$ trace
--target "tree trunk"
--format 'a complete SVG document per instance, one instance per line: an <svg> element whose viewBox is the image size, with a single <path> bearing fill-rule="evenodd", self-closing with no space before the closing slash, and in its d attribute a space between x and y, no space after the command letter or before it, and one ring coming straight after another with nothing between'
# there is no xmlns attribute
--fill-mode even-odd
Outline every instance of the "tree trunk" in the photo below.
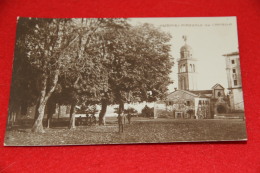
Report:
<svg viewBox="0 0 260 173"><path fill-rule="evenodd" d="M50 124L53 116L54 113L55 115L56 109L56 103L52 100L54 99L50 97L50 98L47 103L47 108L46 106L47 110L46 108L47 118L47 128L50 128Z"/></svg>
<svg viewBox="0 0 260 173"><path fill-rule="evenodd" d="M106 113L108 102L107 104L107 100L102 100L102 104L100 113L99 114L99 125L105 125L105 119L104 118Z"/></svg>
<svg viewBox="0 0 260 173"><path fill-rule="evenodd" d="M39 97L36 102L35 108L34 121L34 123L37 119L39 115L38 111L37 111L39 107L39 100L40 102Z"/></svg>
<svg viewBox="0 0 260 173"><path fill-rule="evenodd" d="M21 115L21 107L19 105L15 111L15 115L16 119L15 121L20 121Z"/></svg>
<svg viewBox="0 0 260 173"><path fill-rule="evenodd" d="M13 111L9 114L8 121L8 125L12 126L10 127L12 128L14 124L14 118L15 112Z"/></svg>
<svg viewBox="0 0 260 173"><path fill-rule="evenodd" d="M121 100L120 99L119 106L119 114L122 116L123 124L125 124L125 120L124 111L124 102Z"/></svg>
<svg viewBox="0 0 260 173"><path fill-rule="evenodd" d="M61 111L61 107L59 103L59 107L58 105L59 108L58 113L58 120L60 117Z"/></svg>
<svg viewBox="0 0 260 173"><path fill-rule="evenodd" d="M59 72L60 71L56 70L54 76L54 77L51 83L51 86L48 92L47 91L47 82L48 78L47 75L44 75L42 81L42 86L39 99L39 102L37 103L38 107L36 110L35 119L36 117L36 119L32 128L32 132L35 132L44 133L43 126L43 121L45 110L45 109L47 102L51 95L54 91L56 87L58 80Z"/></svg>
<svg viewBox="0 0 260 173"><path fill-rule="evenodd" d="M122 114L124 110L124 105L123 101L120 101L119 104L119 113Z"/></svg>
<svg viewBox="0 0 260 173"><path fill-rule="evenodd" d="M69 129L74 129L75 127L75 106L77 105L73 104L71 106L70 112L70 116Z"/></svg>
<svg viewBox="0 0 260 173"><path fill-rule="evenodd" d="M47 128L50 128L50 123L52 119L52 115L54 114L47 114Z"/></svg>
<svg viewBox="0 0 260 173"><path fill-rule="evenodd" d="M47 118L47 127L45 128L50 128L50 118Z"/></svg>
<svg viewBox="0 0 260 173"><path fill-rule="evenodd" d="M43 123L41 122L43 122L44 112L46 106L46 102L44 100L42 101L41 102L37 110L36 109L38 116L32 128L32 132L35 132L44 133L43 127Z"/></svg>
<svg viewBox="0 0 260 173"><path fill-rule="evenodd" d="M16 122L17 114L15 111L12 116L12 125L11 123L12 127L13 127Z"/></svg>

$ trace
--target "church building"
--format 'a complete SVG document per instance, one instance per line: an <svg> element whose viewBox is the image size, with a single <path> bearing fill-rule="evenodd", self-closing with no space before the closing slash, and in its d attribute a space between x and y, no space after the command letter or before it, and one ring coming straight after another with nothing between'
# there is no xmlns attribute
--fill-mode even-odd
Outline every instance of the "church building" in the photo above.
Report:
<svg viewBox="0 0 260 173"><path fill-rule="evenodd" d="M228 83L228 87L230 99L230 107L232 112L240 111L244 111L244 105L242 87L241 75L240 66L239 54L238 52L235 52L231 53L223 55L226 59L226 68Z"/></svg>
<svg viewBox="0 0 260 173"><path fill-rule="evenodd" d="M216 115L227 113L229 110L229 100L224 91L224 87L219 84L214 85L211 89L207 90L197 90L197 75L198 77L197 68L197 62L198 60L193 57L193 52L192 47L187 44L187 37L183 36L185 43L180 50L180 58L178 61L178 89L171 93L163 100L159 101L155 103L155 117L164 117L196 119L208 119L212 118Z"/></svg>

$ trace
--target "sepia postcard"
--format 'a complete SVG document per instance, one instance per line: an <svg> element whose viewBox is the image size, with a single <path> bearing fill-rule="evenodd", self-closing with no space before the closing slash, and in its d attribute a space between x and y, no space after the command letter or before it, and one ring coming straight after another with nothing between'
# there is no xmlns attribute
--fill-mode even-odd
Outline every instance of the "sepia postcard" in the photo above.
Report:
<svg viewBox="0 0 260 173"><path fill-rule="evenodd" d="M120 144L149 143L198 142L215 141L247 141L246 131L238 39L236 17L202 17L180 18L32 18L18 17L17 22L17 27L10 98L4 146L38 146L71 145Z"/></svg>

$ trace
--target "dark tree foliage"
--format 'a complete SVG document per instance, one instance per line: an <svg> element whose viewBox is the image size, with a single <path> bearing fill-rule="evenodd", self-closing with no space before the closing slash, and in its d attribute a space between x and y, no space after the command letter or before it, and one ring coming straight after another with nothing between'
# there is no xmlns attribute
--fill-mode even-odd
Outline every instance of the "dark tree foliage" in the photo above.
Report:
<svg viewBox="0 0 260 173"><path fill-rule="evenodd" d="M35 105L37 99L39 95L39 89L40 85L39 80L39 70L31 66L30 62L27 61L27 54L29 50L27 46L24 44L26 37L33 33L33 29L37 24L35 21L22 18L20 18L17 25L16 40L15 53L14 57L13 66L12 80L10 97L9 110L9 114L12 120L14 116L22 114L26 111L28 106ZM21 110L25 110L22 113Z"/></svg>
<svg viewBox="0 0 260 173"><path fill-rule="evenodd" d="M154 117L154 108L151 108L147 106L146 106L142 109L141 113L143 113L141 115L145 117Z"/></svg>
<svg viewBox="0 0 260 173"><path fill-rule="evenodd" d="M102 124L102 118L104 115L106 107L109 99L115 103L119 104L119 113L124 111L124 102L145 101L153 101L160 97L167 91L167 87L171 82L169 76L173 63L171 60L170 50L170 46L169 42L172 36L161 31L152 25L144 24L145 25L127 27L114 30L108 30L104 35L104 39L106 42L105 50L108 61L104 62L107 70L108 78L108 91L103 95L106 95L102 102L102 109L100 115L100 124Z"/></svg>
<svg viewBox="0 0 260 173"><path fill-rule="evenodd" d="M75 110L74 108L76 105L88 107L90 105L100 103L104 93L108 90L108 77L106 72L107 70L105 66L104 67L104 62L107 61L105 52L104 51L105 42L102 34L108 30L120 28L124 27L126 24L126 19L82 19L80 24L83 26L83 31L86 30L87 31L85 27L90 28L94 31L89 34L82 33L81 32L77 42L71 46L71 57L73 57L74 62L71 64L77 64L68 68L68 73L64 73L64 75L60 78L60 82L67 92L69 91L69 96L65 98L67 98L67 104L70 103L73 110L70 115L70 121L69 128L75 128ZM94 20L90 23L89 20ZM63 94L64 92L60 93Z"/></svg>
<svg viewBox="0 0 260 173"><path fill-rule="evenodd" d="M108 104L119 104L119 113L124 112L124 103L128 102L145 101L153 101L163 96L167 90L167 86L171 83L169 76L173 64L170 54L170 47L169 42L172 36L151 25L147 24L136 26L132 26L128 24L127 19L101 19L97 18L93 19L53 19L31 18L19 18L17 26L17 35L11 92L10 107L10 112L14 113L19 111L22 106L36 105L36 109L35 122L32 129L33 132L44 132L42 123L45 113L47 113L48 127L56 104L63 105L71 105L69 129L75 127L75 106L86 107L90 105L101 104L102 106L99 117L99 125L104 124L104 118Z"/></svg>

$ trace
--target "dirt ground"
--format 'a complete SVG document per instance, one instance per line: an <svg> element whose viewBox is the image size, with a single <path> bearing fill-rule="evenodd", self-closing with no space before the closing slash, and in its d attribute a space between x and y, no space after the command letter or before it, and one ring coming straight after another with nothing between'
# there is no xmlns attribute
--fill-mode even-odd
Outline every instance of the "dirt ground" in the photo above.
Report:
<svg viewBox="0 0 260 173"><path fill-rule="evenodd" d="M31 133L29 127L25 128L17 127L6 131L5 142L5 146L27 146L71 145L82 145L105 144L115 144L138 143L163 143L174 142L197 141L225 141L244 140L248 137L246 135L245 122L241 119L207 119L203 120L179 119L152 119L133 117L131 124L125 124L123 133L118 133L118 127L116 118L107 118L107 124L103 126L94 125L90 126L77 126L77 129L70 130L65 126L55 126L45 130L44 134Z"/></svg>

